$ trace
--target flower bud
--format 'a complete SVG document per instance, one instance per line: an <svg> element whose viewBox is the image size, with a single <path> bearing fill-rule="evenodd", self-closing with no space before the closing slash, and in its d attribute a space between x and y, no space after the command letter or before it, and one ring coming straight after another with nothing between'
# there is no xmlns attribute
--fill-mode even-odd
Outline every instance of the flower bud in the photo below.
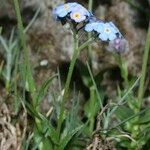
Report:
<svg viewBox="0 0 150 150"><path fill-rule="evenodd" d="M124 53L128 51L129 49L129 44L127 40L123 38L117 38L111 41L109 41L109 47L108 45L107 50L113 52Z"/></svg>

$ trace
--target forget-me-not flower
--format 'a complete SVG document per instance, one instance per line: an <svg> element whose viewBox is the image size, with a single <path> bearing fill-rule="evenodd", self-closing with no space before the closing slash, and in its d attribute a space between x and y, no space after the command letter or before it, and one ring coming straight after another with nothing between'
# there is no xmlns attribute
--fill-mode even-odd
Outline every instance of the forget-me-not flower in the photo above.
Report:
<svg viewBox="0 0 150 150"><path fill-rule="evenodd" d="M92 23L88 23L85 27L85 31L89 32L96 31L99 24L99 22L90 22Z"/></svg>
<svg viewBox="0 0 150 150"><path fill-rule="evenodd" d="M100 23L100 24L97 28L97 32L100 33L98 37L103 41L108 41L109 40L110 41L115 39L116 37L117 39L117 33L120 34L120 33L117 27L115 27L115 25L111 22L107 22L105 23Z"/></svg>
<svg viewBox="0 0 150 150"><path fill-rule="evenodd" d="M71 10L70 16L71 20L76 21L74 22L79 23L85 20L86 20L87 17L91 17L89 16L91 15L89 11L82 6L80 5L79 5L75 7Z"/></svg>
<svg viewBox="0 0 150 150"><path fill-rule="evenodd" d="M93 16L91 16L90 18L89 16L88 22L85 26L84 30L85 28L85 31L89 32L96 31L97 31L97 26L98 28L99 23L103 22L102 21Z"/></svg>
<svg viewBox="0 0 150 150"><path fill-rule="evenodd" d="M74 8L79 5L81 5L75 2L72 3L70 3L62 4L57 7L53 10L53 14L55 18L56 19L66 17L72 10Z"/></svg>
<svg viewBox="0 0 150 150"><path fill-rule="evenodd" d="M67 23L71 24L72 30L76 30L78 34L79 29L80 31L83 27L86 32L93 32L93 34L101 40L105 42L108 41L109 43L109 50L111 51L115 50L117 52L122 52L126 51L128 44L128 43L123 37L118 28L111 22L105 22L97 18L89 11L81 5L75 2L70 3L62 4L57 7L53 10L53 14L56 20L61 21L61 22L63 25Z"/></svg>
<svg viewBox="0 0 150 150"><path fill-rule="evenodd" d="M117 27L111 22L106 22L106 23L101 21L101 20L97 21L90 21L87 25L86 23L85 30L85 31L89 32L94 31L96 31L98 35L98 36L102 41L106 41L110 40L109 41L113 40L118 37L120 37L121 39L122 36Z"/></svg>

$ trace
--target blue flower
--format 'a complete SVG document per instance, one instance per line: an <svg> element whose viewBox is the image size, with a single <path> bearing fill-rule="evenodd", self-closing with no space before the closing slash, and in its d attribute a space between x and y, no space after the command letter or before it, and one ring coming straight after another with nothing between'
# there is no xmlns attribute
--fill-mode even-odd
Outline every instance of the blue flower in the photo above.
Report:
<svg viewBox="0 0 150 150"><path fill-rule="evenodd" d="M85 31L90 32L95 30L96 32L96 29L99 23L97 22L91 22L93 23L88 23L85 27Z"/></svg>
<svg viewBox="0 0 150 150"><path fill-rule="evenodd" d="M100 33L98 37L103 41L107 41L110 40L110 41L115 39L116 37L117 39L117 35L118 33L120 37L121 35L121 34L118 29L112 22L107 22L109 23L99 23L98 27L96 29L97 32Z"/></svg>
<svg viewBox="0 0 150 150"><path fill-rule="evenodd" d="M92 19L87 25L86 23L85 30L85 31L89 32L96 31L98 33L98 37L103 41L113 40L118 37L121 38L122 36L117 27L111 22L105 23L100 20L96 20L95 22L95 19Z"/></svg>
<svg viewBox="0 0 150 150"><path fill-rule="evenodd" d="M70 18L77 23L79 23L85 20L86 20L87 17L90 17L91 13L81 5L79 5L77 6L72 9L70 14Z"/></svg>
<svg viewBox="0 0 150 150"><path fill-rule="evenodd" d="M56 20L57 19L65 17L71 12L72 8L77 7L75 6L81 5L75 2L72 3L70 3L62 4L57 7L53 10L53 14Z"/></svg>
<svg viewBox="0 0 150 150"><path fill-rule="evenodd" d="M88 20L89 23L86 24L84 29L86 29L84 30L88 32L97 31L98 26L99 26L102 21L97 19L96 17L91 16Z"/></svg>
<svg viewBox="0 0 150 150"><path fill-rule="evenodd" d="M103 41L112 41L116 39L116 38L123 39L123 37L122 35L116 26L111 22L104 22L101 20L97 19L94 15L81 5L75 2L71 2L73 3L68 3L59 5L58 7L53 10L53 14L55 18L56 19L60 21L63 25L67 22L68 22L74 25L73 27L77 30L81 29L79 28L78 27L78 23L83 22L84 20L84 24L82 24L82 29L84 26L84 30L88 32L90 32L94 31L95 35L100 39ZM117 49L117 45L115 48Z"/></svg>

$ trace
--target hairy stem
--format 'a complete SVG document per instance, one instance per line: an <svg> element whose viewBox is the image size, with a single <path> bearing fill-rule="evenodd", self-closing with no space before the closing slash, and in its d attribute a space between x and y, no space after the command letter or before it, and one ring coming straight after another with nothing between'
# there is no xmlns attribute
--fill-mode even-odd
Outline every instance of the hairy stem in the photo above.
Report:
<svg viewBox="0 0 150 150"><path fill-rule="evenodd" d="M92 45L88 45L88 62L90 66L91 70L92 68ZM93 0L89 0L88 5L89 12L90 10L92 13L93 4ZM88 39L92 38L91 37L91 33L88 34Z"/></svg>
<svg viewBox="0 0 150 150"><path fill-rule="evenodd" d="M74 33L74 51L70 66L69 67L69 71L67 77L65 86L64 91L63 97L62 99L62 103L61 105L59 118L58 122L57 131L58 135L58 139L60 139L60 133L63 120L65 108L65 104L67 100L69 88L71 80L72 75L76 61L81 50L83 49L91 43L94 40L90 39L79 47L78 46L78 38L75 32Z"/></svg>

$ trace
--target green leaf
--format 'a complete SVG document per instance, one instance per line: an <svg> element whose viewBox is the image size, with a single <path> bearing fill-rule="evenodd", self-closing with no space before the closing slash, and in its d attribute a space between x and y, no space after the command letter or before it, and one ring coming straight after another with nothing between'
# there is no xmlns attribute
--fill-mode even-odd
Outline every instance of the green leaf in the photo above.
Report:
<svg viewBox="0 0 150 150"><path fill-rule="evenodd" d="M45 95L48 89L50 84L53 80L53 79L57 77L57 74L54 75L45 81L40 88L38 94L37 95L36 102L36 106L38 106L42 99Z"/></svg>
<svg viewBox="0 0 150 150"><path fill-rule="evenodd" d="M0 35L2 31L2 27L0 27Z"/></svg>
<svg viewBox="0 0 150 150"><path fill-rule="evenodd" d="M125 119L122 120L124 121L122 121L110 129L111 130L115 129L129 121L134 118L138 117L143 114L148 110L146 109L150 109L148 108L146 108L137 113L130 116Z"/></svg>
<svg viewBox="0 0 150 150"><path fill-rule="evenodd" d="M85 108L84 108L86 116L89 118L91 118L95 117L97 113L100 109L100 104L97 97L95 88L94 87L94 86L90 88L90 98L85 105Z"/></svg>
<svg viewBox="0 0 150 150"><path fill-rule="evenodd" d="M4 62L2 61L0 65L0 77L3 69Z"/></svg>
<svg viewBox="0 0 150 150"><path fill-rule="evenodd" d="M150 108L146 111L145 112L145 113L141 115L138 123L141 124L145 124L150 122Z"/></svg>
<svg viewBox="0 0 150 150"><path fill-rule="evenodd" d="M48 119L43 116L43 115L36 111L32 105L26 102L26 105L28 109L29 114L34 118L35 118L36 124L39 131L40 132L43 134L45 134L50 137L53 142L53 143L57 143L58 135L55 129L50 123Z"/></svg>
<svg viewBox="0 0 150 150"><path fill-rule="evenodd" d="M53 143L57 144L58 143L57 138L58 140L58 134L54 127L53 127L47 118L46 118L41 114L39 114L42 120L41 119L41 124L42 128L45 133L45 135L50 137L53 142Z"/></svg>
<svg viewBox="0 0 150 150"><path fill-rule="evenodd" d="M41 119L38 113L31 104L26 101L25 100L25 104L28 112L33 118L36 118Z"/></svg>
<svg viewBox="0 0 150 150"><path fill-rule="evenodd" d="M79 59L77 62L77 66L79 70L83 81L86 86L89 87L90 86L92 82L91 83L91 78L90 78L88 70L85 64L83 64Z"/></svg>
<svg viewBox="0 0 150 150"><path fill-rule="evenodd" d="M103 109L103 104L102 106L103 101L102 96L101 96L95 81L91 70L89 65L87 61L87 67L89 72L90 78L91 76L92 83L96 91L96 93L98 100L100 104L100 108ZM105 117L105 114L104 115Z"/></svg>
<svg viewBox="0 0 150 150"><path fill-rule="evenodd" d="M129 107L123 106L119 106L115 112L115 114L117 117L118 118L121 120L123 120L133 115L134 113Z"/></svg>
<svg viewBox="0 0 150 150"><path fill-rule="evenodd" d="M32 150L34 150L38 149L39 146L43 138L42 136L36 127L35 127L33 132L34 134L33 133L34 137L33 135L34 142L34 146L33 144Z"/></svg>
<svg viewBox="0 0 150 150"><path fill-rule="evenodd" d="M142 125L142 129L141 132L139 133L139 143L141 143L142 145L145 145L146 144L147 146L150 147L150 144L149 144L150 143L150 124L144 124L144 125ZM147 149L149 149L147 148ZM147 144L146 143L147 143ZM149 146L148 145L149 145ZM145 149L145 148L144 148Z"/></svg>
<svg viewBox="0 0 150 150"><path fill-rule="evenodd" d="M64 133L64 137L69 131L75 130L74 129L80 125L80 119L78 113L79 115L79 106L80 108L79 103L80 99L79 98L79 93L76 97L76 92L73 97L72 104L70 111L66 113L65 124L66 124L66 128L64 130L62 136Z"/></svg>
<svg viewBox="0 0 150 150"><path fill-rule="evenodd" d="M40 145L40 149L43 150L53 150L52 144L51 143L49 139L48 138L44 138L42 141L42 143Z"/></svg>
<svg viewBox="0 0 150 150"><path fill-rule="evenodd" d="M38 128L34 128L34 136L33 137L35 141L34 146L33 144L32 150L38 150L36 149L43 150L53 150L53 145L51 140L47 137L42 134L40 133L42 132L39 132Z"/></svg>
<svg viewBox="0 0 150 150"><path fill-rule="evenodd" d="M60 145L58 148L58 150L64 150L67 145L76 133L81 130L84 126L85 125L82 125L78 127L70 132L61 140L59 145Z"/></svg>

